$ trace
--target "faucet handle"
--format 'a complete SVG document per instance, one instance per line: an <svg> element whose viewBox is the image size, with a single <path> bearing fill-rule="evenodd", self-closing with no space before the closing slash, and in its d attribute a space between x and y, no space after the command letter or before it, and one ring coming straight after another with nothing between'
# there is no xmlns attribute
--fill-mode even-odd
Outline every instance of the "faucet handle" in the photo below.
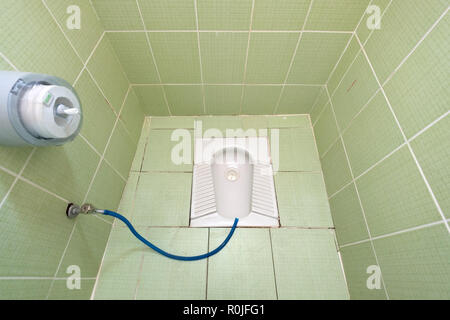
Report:
<svg viewBox="0 0 450 320"><path fill-rule="evenodd" d="M96 209L97 210L92 204L86 203L81 206L81 213L88 214L96 213Z"/></svg>

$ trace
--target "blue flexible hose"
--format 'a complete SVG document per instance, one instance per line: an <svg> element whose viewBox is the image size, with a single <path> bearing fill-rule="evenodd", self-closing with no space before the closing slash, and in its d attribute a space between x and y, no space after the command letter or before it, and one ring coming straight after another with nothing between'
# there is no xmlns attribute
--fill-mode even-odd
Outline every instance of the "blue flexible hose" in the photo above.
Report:
<svg viewBox="0 0 450 320"><path fill-rule="evenodd" d="M97 212L110 216L114 217L120 220L125 223L134 236L146 245L155 251L162 255L172 259L184 261L192 261L204 259L214 255L220 251L224 248L231 238L237 226L239 219L235 218L233 225L228 235L221 245L212 251L201 255L193 256L180 256L171 254L159 248L144 238L137 232L129 221L123 216L115 212L107 210L97 210Z"/></svg>

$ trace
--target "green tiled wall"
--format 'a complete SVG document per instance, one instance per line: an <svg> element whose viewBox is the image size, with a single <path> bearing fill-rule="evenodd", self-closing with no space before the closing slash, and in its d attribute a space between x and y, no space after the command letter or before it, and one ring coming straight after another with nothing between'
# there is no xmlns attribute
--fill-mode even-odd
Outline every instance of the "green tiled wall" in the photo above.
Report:
<svg viewBox="0 0 450 320"><path fill-rule="evenodd" d="M155 116L182 115L299 114L309 113L319 94L321 86L325 85L329 76L364 12L369 0L191 0L122 0L92 0L93 5L120 60L131 83L136 90L146 115ZM282 90L284 83L291 85ZM184 86L167 86L177 84ZM181 108L180 101L185 102Z"/></svg>
<svg viewBox="0 0 450 320"><path fill-rule="evenodd" d="M343 261L351 298L356 299L450 299L450 292L448 285L450 279L449 258L449 205L448 196L450 158L449 149L450 134L448 74L449 70L448 55L449 46L446 38L450 30L448 1L384 1L371 1L380 7L383 16L380 30L369 31L363 19L339 63L330 77L324 93L319 96L311 114L329 199L330 206ZM381 271L381 288L369 290L365 284L368 278L367 267L378 264Z"/></svg>
<svg viewBox="0 0 450 320"><path fill-rule="evenodd" d="M89 216L81 216L74 220L66 219L65 210L68 202L92 201L96 206L114 209L118 206L140 135L144 117L137 91L130 89L130 84L110 41L115 40L104 36L104 31L89 1L49 0L5 0L0 3L0 69L44 73L60 76L75 86L81 100L85 119L81 134L72 142L60 147L32 148L0 147L0 251L2 255L0 266L0 299L88 299L91 294L111 228L110 220ZM77 4L81 10L81 30L69 30L66 26L67 6ZM68 290L66 284L67 268L72 265L79 265L81 272L81 290ZM117 51L120 57L123 52Z"/></svg>

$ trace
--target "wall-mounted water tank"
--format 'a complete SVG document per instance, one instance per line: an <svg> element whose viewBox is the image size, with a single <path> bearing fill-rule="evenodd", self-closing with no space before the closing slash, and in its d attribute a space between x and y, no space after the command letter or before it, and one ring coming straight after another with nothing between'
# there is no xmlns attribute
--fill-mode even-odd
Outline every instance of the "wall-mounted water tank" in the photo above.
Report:
<svg viewBox="0 0 450 320"><path fill-rule="evenodd" d="M0 71L0 145L19 146L29 145L40 146L60 145L74 139L80 131L82 122L82 112L80 100L71 85L62 79L52 76L40 74L4 71Z"/></svg>

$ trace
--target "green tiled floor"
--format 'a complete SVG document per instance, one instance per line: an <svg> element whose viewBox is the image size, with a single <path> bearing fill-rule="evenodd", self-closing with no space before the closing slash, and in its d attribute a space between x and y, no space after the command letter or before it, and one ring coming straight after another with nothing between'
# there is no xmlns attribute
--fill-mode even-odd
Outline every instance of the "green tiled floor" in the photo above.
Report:
<svg viewBox="0 0 450 320"><path fill-rule="evenodd" d="M224 228L188 228L191 196L192 165L175 166L170 160L171 150L176 143L169 140L175 128L188 129L192 135L195 120L202 120L203 131L212 128L229 129L280 129L281 153L280 172L274 177L281 222L281 228L238 228L229 244L219 254L206 260L194 262L183 262L170 260L155 253L137 241L120 221L115 222L107 248L94 295L96 299L326 299L348 299L348 294L335 243L333 225L310 120L307 115L290 116L196 117L147 118L138 144L138 148L120 206L121 213L128 217L143 236L162 248L179 255L197 255L216 248L225 238L230 229Z"/></svg>

